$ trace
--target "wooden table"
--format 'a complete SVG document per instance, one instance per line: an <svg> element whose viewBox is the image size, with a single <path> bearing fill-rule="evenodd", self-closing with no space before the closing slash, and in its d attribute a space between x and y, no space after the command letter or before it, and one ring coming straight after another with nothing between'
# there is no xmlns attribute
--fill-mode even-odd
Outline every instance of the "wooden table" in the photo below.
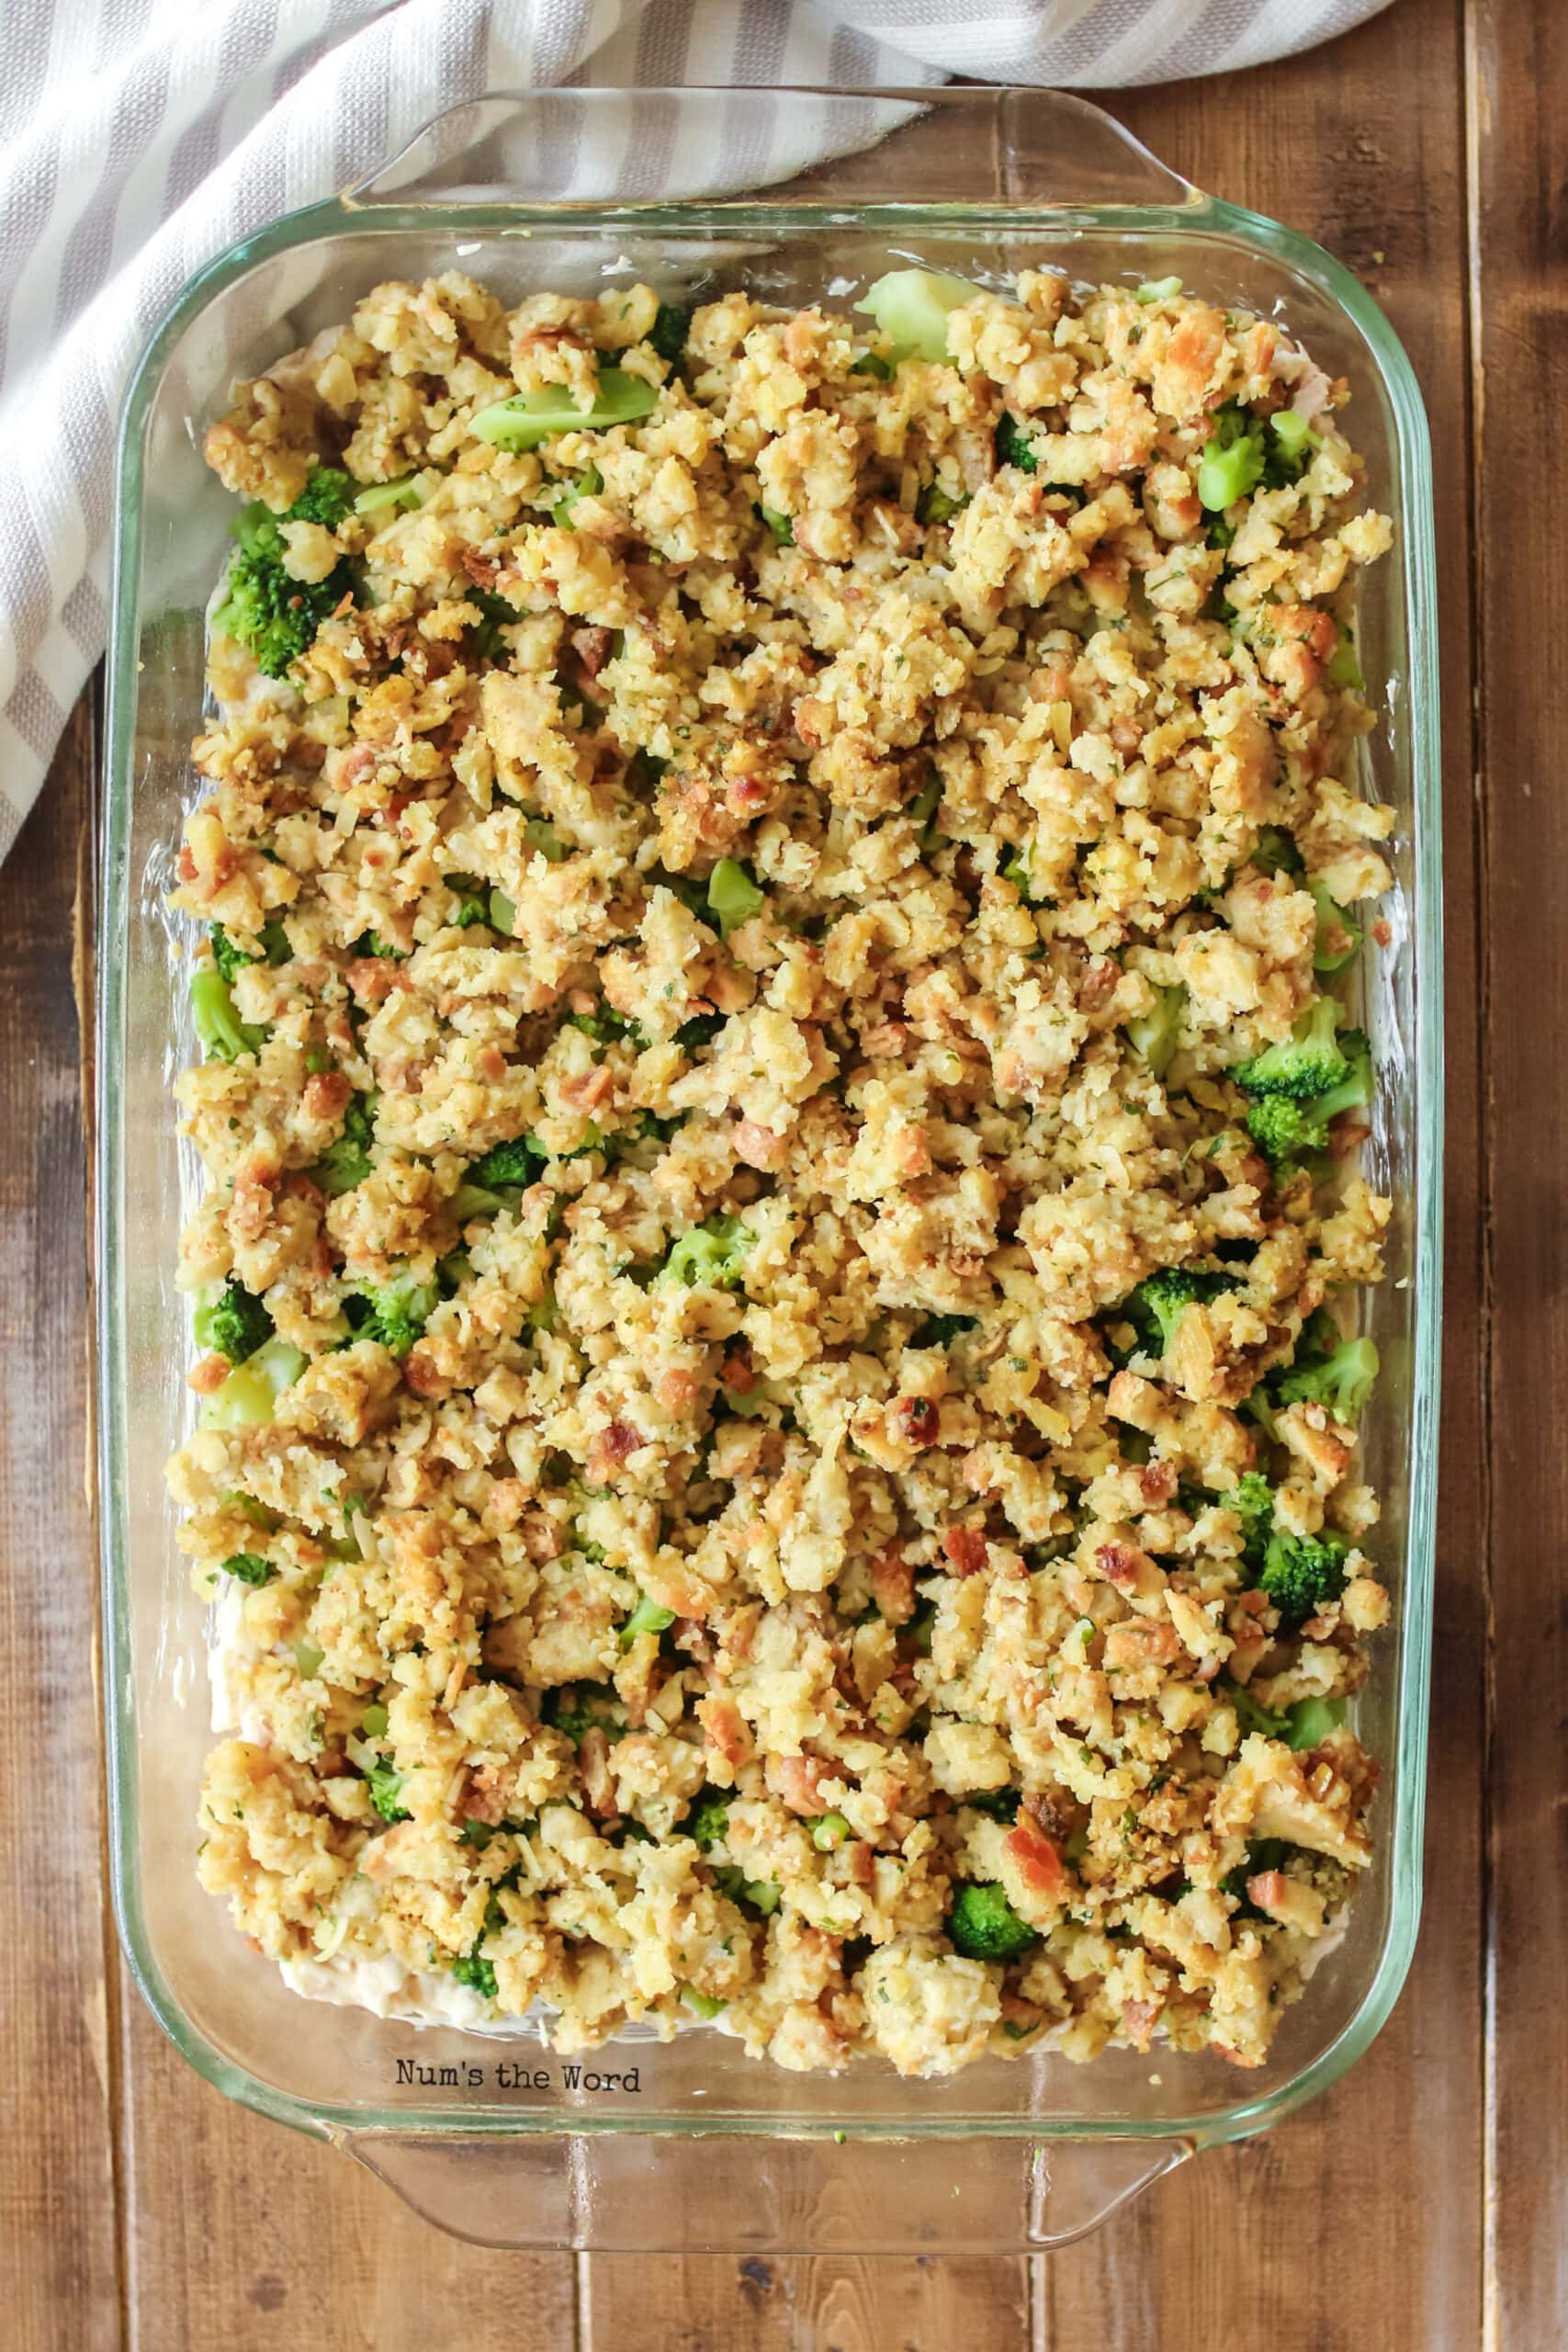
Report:
<svg viewBox="0 0 1568 2352"><path fill-rule="evenodd" d="M1568 58L1556 0L1399 0L1362 30L1289 67L1108 98L1112 109L1197 182L1312 232L1362 277L1393 315L1424 381L1436 442L1447 775L1450 1176L1443 1500L1425 1929L1408 1988L1378 2044L1336 2091L1268 2138L1186 2166L1089 2243L1029 2263L525 2257L479 2253L436 2235L345 2160L224 2103L165 2047L123 1972L104 1897L102 1790L85 1408L86 1298L78 1014L92 920L93 712L79 709L45 795L0 876L0 1303L6 1350L1 1481L0 1817L7 1928L0 1944L0 2072L11 2106L0 2154L5 2343L16 2352L606 2352L799 2347L1182 2352L1216 2344L1291 2352L1544 2352L1568 2338L1568 2030L1562 2012L1568 1918L1568 1634L1553 1526L1568 1455L1553 1410L1568 1346L1560 1144L1568 1148L1568 901L1554 914L1555 844L1568 845L1562 712L1568 707Z"/></svg>

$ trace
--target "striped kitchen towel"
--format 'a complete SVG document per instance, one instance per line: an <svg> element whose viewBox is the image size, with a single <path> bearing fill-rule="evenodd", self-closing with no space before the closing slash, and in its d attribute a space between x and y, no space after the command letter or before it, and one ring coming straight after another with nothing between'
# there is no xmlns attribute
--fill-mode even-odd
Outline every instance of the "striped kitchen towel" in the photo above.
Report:
<svg viewBox="0 0 1568 2352"><path fill-rule="evenodd" d="M1373 15L1387 0L9 0L0 103L0 857L9 847L39 788L68 711L104 646L113 440L124 385L138 353L190 273L235 239L366 175L434 112L489 89L555 85L919 85L948 75L1071 86L1143 84L1247 66L1298 51Z"/></svg>

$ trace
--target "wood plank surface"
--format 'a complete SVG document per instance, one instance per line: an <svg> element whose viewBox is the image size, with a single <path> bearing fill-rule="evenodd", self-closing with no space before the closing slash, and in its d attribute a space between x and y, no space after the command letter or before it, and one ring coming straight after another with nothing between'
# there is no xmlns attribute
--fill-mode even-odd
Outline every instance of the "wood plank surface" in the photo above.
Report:
<svg viewBox="0 0 1568 2352"><path fill-rule="evenodd" d="M84 701L59 752L44 797L0 874L0 1102L6 1142L0 1153L0 1335L5 1370L0 1443L0 1870L4 1873L6 1931L0 1938L0 2079L10 2113L0 2143L0 2277L6 2289L0 2334L32 2352L107 2352L121 2342L108 1966L114 1947L102 1891L103 1831L96 1662L97 1579L87 1502L85 1368L87 1302L73 907L87 849L93 766L91 707Z"/></svg>
<svg viewBox="0 0 1568 2352"><path fill-rule="evenodd" d="M1098 2237L1035 2262L504 2256L446 2241L341 2156L228 2106L166 2047L118 1965L100 1884L102 1823L96 1691L88 1661L96 1583L84 1494L85 1309L72 935L92 793L90 713L79 711L45 797L0 874L0 1292L8 1374L0 1449L0 1852L12 1898L0 1972L0 2061L10 2109L0 2146L0 2261L6 2352L1206 2352L1216 2341L1283 2352L1543 2352L1568 2339L1568 2037L1562 1995L1568 1922L1568 1629L1553 1524L1565 1453L1553 1424L1568 1342L1558 1168L1568 1150L1568 912L1552 906L1554 847L1568 832L1556 741L1568 659L1551 622L1568 566L1555 484L1568 355L1568 71L1557 0L1399 0L1365 28L1283 68L1105 96L1103 102L1198 183L1308 230L1359 272L1389 311L1425 385L1437 451L1446 765L1449 1174L1444 1450L1425 1930L1408 1989L1379 2043L1335 2091L1261 2143L1209 2155L1161 2185Z"/></svg>
<svg viewBox="0 0 1568 2352"><path fill-rule="evenodd" d="M1568 1621L1564 1544L1558 1522L1568 1464L1561 1407L1568 1376L1568 1248L1560 1175L1568 1149L1568 899L1561 882L1568 844L1562 717L1568 693L1568 649L1556 621L1568 590L1561 440L1568 379L1568 63L1561 14L1495 0L1472 0L1468 17L1474 287L1478 642L1482 666L1479 791L1489 1084L1483 1104L1490 1225L1490 1372L1494 1452L1487 1634L1491 1705L1486 1862L1492 1933L1488 2062L1487 2293L1490 2342L1506 2348L1562 2345L1568 2327Z"/></svg>

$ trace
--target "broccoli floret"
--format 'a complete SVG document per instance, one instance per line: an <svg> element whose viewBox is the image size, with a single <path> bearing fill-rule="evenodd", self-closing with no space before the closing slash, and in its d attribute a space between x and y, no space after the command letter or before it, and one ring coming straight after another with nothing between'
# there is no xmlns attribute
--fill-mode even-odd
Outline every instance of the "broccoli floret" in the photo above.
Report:
<svg viewBox="0 0 1568 2352"><path fill-rule="evenodd" d="M434 1281L420 1283L406 1272L381 1287L358 1294L369 1301L371 1315L358 1326L357 1338L378 1341L399 1360L407 1355L422 1333L425 1324L438 1299L438 1284Z"/></svg>
<svg viewBox="0 0 1568 2352"><path fill-rule="evenodd" d="M1038 1933L1014 1911L1001 1885L994 1883L964 1883L956 1889L946 1923L946 1932L955 1950L964 1956L983 1961L1008 1962L1017 1959L1038 1940Z"/></svg>
<svg viewBox="0 0 1568 2352"><path fill-rule="evenodd" d="M1379 1352L1369 1337L1342 1341L1330 1317L1314 1316L1303 1333L1304 1347L1299 1345L1292 1365L1269 1382L1272 1401L1279 1407L1303 1401L1321 1404L1341 1422L1354 1424L1368 1397L1379 1370Z"/></svg>
<svg viewBox="0 0 1568 2352"><path fill-rule="evenodd" d="M675 1033L675 1041L688 1055L710 1043L724 1025L727 1016L716 1012L695 1015L682 1024Z"/></svg>
<svg viewBox="0 0 1568 2352"><path fill-rule="evenodd" d="M537 1159L542 1156L529 1137L517 1137L497 1145L468 1167L466 1182L490 1191L531 1183L537 1171Z"/></svg>
<svg viewBox="0 0 1568 2352"><path fill-rule="evenodd" d="M682 1826L684 1835L691 1838L705 1852L723 1840L726 1833L728 1806L732 1800L729 1793L705 1787L697 1795Z"/></svg>
<svg viewBox="0 0 1568 2352"><path fill-rule="evenodd" d="M1016 1820L1020 1801L1019 1791L1010 1788L969 1792L960 1799L960 1803L984 1814L995 1821L1010 1824Z"/></svg>
<svg viewBox="0 0 1568 2352"><path fill-rule="evenodd" d="M265 674L280 677L312 641L322 621L347 597L355 595L355 579L346 561L340 561L322 581L306 582L295 579L284 569L286 544L279 522L264 504L253 503L243 511L238 527L239 547L231 559L224 600L213 616L213 628L246 645ZM328 475L346 484L347 478L322 468L281 520L323 521L337 494L329 486L315 488Z"/></svg>
<svg viewBox="0 0 1568 2352"><path fill-rule="evenodd" d="M1247 1130L1274 1166L1328 1148L1330 1122L1344 1111L1367 1105L1372 1098L1373 1075L1368 1041L1360 1031L1348 1031L1339 1041L1342 1074L1321 1091L1297 1100L1285 1092L1266 1092L1254 1098L1247 1112Z"/></svg>
<svg viewBox="0 0 1568 2352"><path fill-rule="evenodd" d="M1156 988L1156 1003L1149 1012L1132 1017L1125 1025L1129 1042L1156 1079L1163 1077L1177 1049L1182 1018L1188 1001L1187 989L1181 984Z"/></svg>
<svg viewBox="0 0 1568 2352"><path fill-rule="evenodd" d="M645 339L658 356L672 365L678 361L685 346L693 314L690 309L660 301L653 323Z"/></svg>
<svg viewBox="0 0 1568 2352"><path fill-rule="evenodd" d="M305 1368L307 1358L299 1350L275 1335L231 1372L219 1388L204 1398L198 1418L203 1428L237 1429L271 1423L277 1401Z"/></svg>
<svg viewBox="0 0 1568 2352"><path fill-rule="evenodd" d="M674 1623L676 1612L643 1593L633 1610L619 1628L618 1645L624 1651L629 1649L637 1639L645 1633L660 1634Z"/></svg>
<svg viewBox="0 0 1568 2352"><path fill-rule="evenodd" d="M1252 1876L1281 1869L1292 1849L1286 1841L1269 1838L1247 1841L1246 1860L1224 1875L1220 1882L1222 1891L1235 1899L1240 1906L1237 1917L1259 1917L1263 1916L1247 1895L1247 1881Z"/></svg>
<svg viewBox="0 0 1568 2352"><path fill-rule="evenodd" d="M448 872L444 878L455 899L455 908L448 920L457 928L467 928L489 922L489 893L487 886L481 877L465 873Z"/></svg>
<svg viewBox="0 0 1568 2352"><path fill-rule="evenodd" d="M1241 1521L1244 1536L1242 1557L1255 1569L1260 1568L1273 1526L1274 1490L1269 1480L1258 1470L1245 1472L1236 1486L1221 1496L1220 1506L1235 1513Z"/></svg>
<svg viewBox="0 0 1568 2352"><path fill-rule="evenodd" d="M276 1571L264 1556L252 1553L240 1553L230 1556L221 1563L222 1572L251 1587L261 1587L267 1583Z"/></svg>
<svg viewBox="0 0 1568 2352"><path fill-rule="evenodd" d="M463 602L478 610L482 617L468 632L473 651L479 660L493 661L507 650L502 633L503 628L514 625L524 616L505 597L494 592L470 586L465 590Z"/></svg>
<svg viewBox="0 0 1568 2352"><path fill-rule="evenodd" d="M1323 974L1335 974L1353 960L1361 944L1361 931L1320 882L1313 881L1309 885L1317 915L1313 969Z"/></svg>
<svg viewBox="0 0 1568 2352"><path fill-rule="evenodd" d="M241 1021L234 1008L228 982L214 966L198 968L190 978L190 995L195 1024L199 1043L216 1058L234 1063L244 1054L259 1054L266 1031Z"/></svg>
<svg viewBox="0 0 1568 2352"><path fill-rule="evenodd" d="M275 1322L261 1299L235 1281L231 1281L214 1301L197 1309L193 1323L197 1342L224 1355L231 1363L237 1364L248 1358L273 1335Z"/></svg>
<svg viewBox="0 0 1568 2352"><path fill-rule="evenodd" d="M1023 426L1009 412L1004 412L995 432L995 461L998 469L1010 466L1030 474L1036 473L1039 460L1031 438Z"/></svg>
<svg viewBox="0 0 1568 2352"><path fill-rule="evenodd" d="M320 467L310 474L304 490L288 511L285 520L315 522L333 533L355 503L355 486L346 472L331 467Z"/></svg>
<svg viewBox="0 0 1568 2352"><path fill-rule="evenodd" d="M1348 1078L1350 1065L1337 1038L1338 1008L1331 998L1317 999L1296 1023L1290 1040L1271 1046L1232 1069L1231 1076L1249 1095L1281 1095L1298 1102L1318 1097Z"/></svg>
<svg viewBox="0 0 1568 2352"><path fill-rule="evenodd" d="M450 1973L457 1981L469 1986L483 1996L491 1999L496 1997L498 1987L493 1964L482 1956L480 1949L482 1936L469 1951L453 1962Z"/></svg>
<svg viewBox="0 0 1568 2352"><path fill-rule="evenodd" d="M365 1770L365 1778L373 1805L385 1821L391 1823L410 1817L407 1809L398 1803L405 1777L387 1759L381 1758Z"/></svg>
<svg viewBox="0 0 1568 2352"><path fill-rule="evenodd" d="M1291 832L1282 827L1266 826L1260 830L1252 855L1252 864L1269 876L1282 872L1294 877L1304 873L1304 862Z"/></svg>
<svg viewBox="0 0 1568 2352"><path fill-rule="evenodd" d="M933 482L923 488L918 496L915 512L917 520L925 526L937 526L944 524L969 503L969 495L953 496Z"/></svg>
<svg viewBox="0 0 1568 2352"><path fill-rule="evenodd" d="M1131 1322L1150 1351L1163 1356L1171 1345L1180 1315L1189 1304L1208 1302L1235 1285L1232 1276L1224 1272L1202 1272L1185 1267L1162 1270L1140 1283L1117 1312L1120 1317Z"/></svg>
<svg viewBox="0 0 1568 2352"><path fill-rule="evenodd" d="M978 1317L971 1316L938 1313L930 1317L910 1335L909 1345L918 1348L947 1348L963 1333L977 1328Z"/></svg>
<svg viewBox="0 0 1568 2352"><path fill-rule="evenodd" d="M1275 1532L1267 1547L1260 1579L1261 1588L1288 1623L1300 1623L1339 1599L1348 1579L1345 1563L1351 1548L1349 1538L1325 1528L1314 1535L1293 1535L1282 1531Z"/></svg>
<svg viewBox="0 0 1568 2352"><path fill-rule="evenodd" d="M1214 431L1201 451L1197 478L1198 495L1203 507L1213 513L1222 513L1256 488L1263 477L1266 459L1263 422L1235 402L1229 402L1215 411L1211 421Z"/></svg>
<svg viewBox="0 0 1568 2352"><path fill-rule="evenodd" d="M231 982L239 970L255 960L234 944L221 923L213 923L209 928L209 944L214 965L225 982Z"/></svg>
<svg viewBox="0 0 1568 2352"><path fill-rule="evenodd" d="M618 1733L626 1729L626 1706L611 1684L580 1683L559 1687L544 1709L546 1718L572 1741L579 1743L587 1732L595 1728Z"/></svg>
<svg viewBox="0 0 1568 2352"><path fill-rule="evenodd" d="M719 859L709 878L706 902L708 910L717 917L723 936L728 939L731 931L751 919L763 907L764 896L745 867L737 861L727 857Z"/></svg>
<svg viewBox="0 0 1568 2352"><path fill-rule="evenodd" d="M312 1179L329 1197L336 1197L363 1182L370 1172L369 1148L374 1138L375 1096L355 1092L345 1108L341 1133L311 1170Z"/></svg>
<svg viewBox="0 0 1568 2352"><path fill-rule="evenodd" d="M755 1243L756 1235L735 1216L717 1215L677 1238L657 1279L661 1283L679 1283L690 1288L702 1287L734 1288L740 1283L744 1260Z"/></svg>
<svg viewBox="0 0 1568 2352"><path fill-rule="evenodd" d="M744 1902L765 1917L776 1910L781 1900L781 1888L772 1881L749 1881L740 1867L733 1865L713 1865L713 1875L721 1891L732 1901L738 1904Z"/></svg>

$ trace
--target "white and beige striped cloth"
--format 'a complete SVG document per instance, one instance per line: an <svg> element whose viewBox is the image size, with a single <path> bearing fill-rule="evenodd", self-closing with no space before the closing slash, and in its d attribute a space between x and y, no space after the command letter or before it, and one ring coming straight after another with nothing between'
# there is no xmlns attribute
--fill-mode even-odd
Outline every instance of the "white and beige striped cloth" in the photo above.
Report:
<svg viewBox="0 0 1568 2352"><path fill-rule="evenodd" d="M67 713L104 645L114 433L124 386L137 355L188 275L220 250L277 215L349 186L392 154L433 112L491 89L559 85L913 85L964 76L1067 86L1145 84L1246 67L1314 45L1377 12L1386 0L6 0L6 72L0 78L0 857L5 855L37 793Z"/></svg>

